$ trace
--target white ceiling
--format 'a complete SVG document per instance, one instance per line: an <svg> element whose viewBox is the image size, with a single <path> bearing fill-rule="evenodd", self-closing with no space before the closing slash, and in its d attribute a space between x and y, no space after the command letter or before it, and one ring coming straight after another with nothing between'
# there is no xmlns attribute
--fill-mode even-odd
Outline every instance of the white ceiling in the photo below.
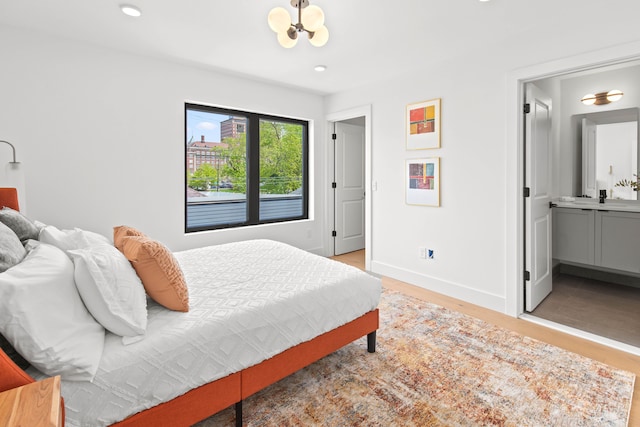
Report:
<svg viewBox="0 0 640 427"><path fill-rule="evenodd" d="M297 46L291 49L281 48L266 21L267 13L275 6L286 7L294 18L296 10L285 0L122 0L141 8L143 15L139 18L128 17L121 13L118 0L0 0L0 23L132 52L298 87L324 94L339 92L358 86L399 76L410 68L420 68L474 51L512 43L519 38L535 38L532 29L541 28L550 37L583 37L573 31L567 32L566 18L575 16L574 28L580 28L584 14L597 16L609 8L608 2L588 0L493 0L486 2L475 0L309 0L324 9L330 36L328 44L320 48L311 47L303 35ZM631 10L638 11L637 0L616 0L616 4L625 6L621 17L629 16ZM327 72L319 73L312 68L319 63L328 66ZM568 15L572 8L581 13Z"/></svg>

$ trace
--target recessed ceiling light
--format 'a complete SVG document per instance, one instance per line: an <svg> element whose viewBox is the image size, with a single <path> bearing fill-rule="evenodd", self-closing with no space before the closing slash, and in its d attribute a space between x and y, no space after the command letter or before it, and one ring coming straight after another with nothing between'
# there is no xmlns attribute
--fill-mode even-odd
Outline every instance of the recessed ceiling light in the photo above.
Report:
<svg viewBox="0 0 640 427"><path fill-rule="evenodd" d="M138 8L134 6L130 5L121 5L120 8L123 13L129 16L136 17L142 16L141 15L141 10Z"/></svg>
<svg viewBox="0 0 640 427"><path fill-rule="evenodd" d="M314 70L318 72L322 72L326 70L327 68L327 66L323 65L316 65L314 68Z"/></svg>

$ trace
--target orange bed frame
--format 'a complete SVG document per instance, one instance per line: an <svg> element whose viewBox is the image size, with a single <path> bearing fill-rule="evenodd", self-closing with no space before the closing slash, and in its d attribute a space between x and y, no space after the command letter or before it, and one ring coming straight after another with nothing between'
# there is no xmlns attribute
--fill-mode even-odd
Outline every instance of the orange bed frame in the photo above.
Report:
<svg viewBox="0 0 640 427"><path fill-rule="evenodd" d="M112 425L116 427L150 427L165 426L170 427L189 426L233 405L236 411L236 426L242 426L242 403L246 398L348 344L366 335L368 352L375 353L376 333L379 326L379 310L376 309L344 325L291 348L267 360L218 380L205 384L171 400L140 412ZM36 381L18 367L0 348L0 392ZM8 206L18 211L17 192L12 188L0 188L0 206ZM61 398L61 405L64 412L64 404Z"/></svg>
<svg viewBox="0 0 640 427"><path fill-rule="evenodd" d="M363 336L367 335L369 352L375 352L376 331L379 325L379 313L376 309L344 325L306 342L300 344L256 365L199 387L169 401L143 411L112 425L117 427L150 426L189 426L235 404L236 414L236 426L242 426L242 401L257 392Z"/></svg>
<svg viewBox="0 0 640 427"><path fill-rule="evenodd" d="M269 359L241 371L191 390L186 393L171 400L133 415L113 425L119 427L147 426L151 427L164 426L170 427L183 426L187 427L235 404L236 414L236 426L242 426L242 401L253 394L363 336L367 335L369 352L375 352L376 331L379 325L379 311L376 309L346 324L287 350ZM36 381L21 369L0 349L0 392ZM61 399L61 405L64 412L64 404Z"/></svg>

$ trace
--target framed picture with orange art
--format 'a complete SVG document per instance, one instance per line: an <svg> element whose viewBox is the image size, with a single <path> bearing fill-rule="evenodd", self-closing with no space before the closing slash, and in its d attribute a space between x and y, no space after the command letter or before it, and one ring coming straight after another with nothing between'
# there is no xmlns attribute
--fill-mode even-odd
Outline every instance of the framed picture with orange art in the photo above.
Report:
<svg viewBox="0 0 640 427"><path fill-rule="evenodd" d="M406 147L408 150L429 149L440 148L440 139L441 117L440 111L441 103L441 98L431 100L407 105L406 110Z"/></svg>
<svg viewBox="0 0 640 427"><path fill-rule="evenodd" d="M433 206L437 207L440 206L440 157L433 158L411 159L406 160L406 204L413 205Z"/></svg>

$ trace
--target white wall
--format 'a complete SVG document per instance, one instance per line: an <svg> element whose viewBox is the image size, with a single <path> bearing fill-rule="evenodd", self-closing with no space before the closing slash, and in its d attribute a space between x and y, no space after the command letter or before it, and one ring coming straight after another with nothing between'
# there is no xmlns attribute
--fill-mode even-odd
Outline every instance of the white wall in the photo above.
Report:
<svg viewBox="0 0 640 427"><path fill-rule="evenodd" d="M550 72L549 63L570 68L579 66L574 60L560 61L559 50L569 57L593 50L589 60L597 62L602 56L599 49L625 40L615 40L615 35L599 36L599 41L575 38L546 40L543 33L531 33L532 39L523 44L518 40L491 47L482 52L464 52L457 58L445 63L436 63L428 69L408 71L404 77L330 96L326 100L327 114L370 103L373 113L372 183L378 187L373 194L371 266L373 271L496 310L516 314L522 310L521 287L522 257L514 252L522 250L522 229L514 227L521 223L521 174L517 118L522 107L514 102L518 94L514 84L516 78L524 80ZM435 150L409 151L404 148L404 111L407 104L434 98L442 98L442 148ZM441 206L437 208L406 205L404 199L404 166L406 158L441 157ZM418 249L422 245L436 250L435 260L419 260ZM552 90L557 93L559 88L553 85Z"/></svg>
<svg viewBox="0 0 640 427"><path fill-rule="evenodd" d="M470 66L464 59L408 75L404 78L328 97L326 104L329 113L365 104L372 104L372 183L378 189L372 192L372 271L387 275L503 311L504 307L505 232L504 187L505 80L504 67L499 61L484 60L481 66ZM434 150L405 150L405 105L434 98L442 98L442 148ZM441 208L406 205L404 191L406 158L441 157ZM425 246L435 250L435 260L426 260L418 258L418 248Z"/></svg>
<svg viewBox="0 0 640 427"><path fill-rule="evenodd" d="M311 193L324 198L323 182L325 166L323 101L320 96L204 70L127 54L83 44L0 27L0 137L15 144L18 158L25 170L28 216L61 227L79 227L110 235L112 226L123 224L135 226L176 250L248 238L275 238L312 251L323 252L324 207L317 198L310 203L312 220L221 231L184 234L184 101L193 101L273 114L312 120L311 146L312 170ZM10 150L0 147L0 162L9 161Z"/></svg>

